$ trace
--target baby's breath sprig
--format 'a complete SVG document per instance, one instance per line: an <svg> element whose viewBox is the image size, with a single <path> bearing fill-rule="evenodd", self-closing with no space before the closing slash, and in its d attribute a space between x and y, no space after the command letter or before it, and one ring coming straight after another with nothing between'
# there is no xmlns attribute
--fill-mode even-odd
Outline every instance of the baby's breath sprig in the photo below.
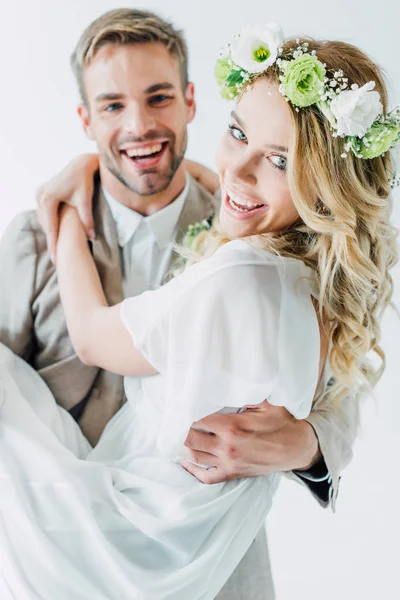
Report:
<svg viewBox="0 0 400 600"><path fill-rule="evenodd" d="M185 248L191 249L193 245L195 239L202 231L209 230L211 226L212 219L204 219L200 222L196 222L189 225L184 237L182 243Z"/></svg>
<svg viewBox="0 0 400 600"><path fill-rule="evenodd" d="M385 154L400 141L400 107L384 117L379 92L375 90L375 81L370 81L361 86L350 82L342 69L330 70L318 59L316 50L310 51L308 42L297 39L294 48L284 48L282 30L277 24L269 23L264 26L247 27L241 34L236 36L223 56L218 59L215 72L222 96L230 100L235 99L258 74L265 72L273 65L278 66L279 90L286 101L291 103L297 113L303 108L315 105L328 120L332 136L343 138L344 142L342 158L347 158L349 152L361 159L372 159Z"/></svg>

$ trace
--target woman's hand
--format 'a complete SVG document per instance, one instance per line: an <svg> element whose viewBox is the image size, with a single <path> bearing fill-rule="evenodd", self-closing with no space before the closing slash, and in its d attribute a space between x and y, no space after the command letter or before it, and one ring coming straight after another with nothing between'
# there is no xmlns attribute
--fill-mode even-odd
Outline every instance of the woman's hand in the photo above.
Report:
<svg viewBox="0 0 400 600"><path fill-rule="evenodd" d="M52 260L55 262L56 249L60 223L59 208L62 203L74 206L77 210L87 237L93 239L95 235L92 211L92 198L94 187L93 177L99 165L98 155L86 154L73 159L65 168L37 190L36 198L38 207L38 218L46 236L48 249Z"/></svg>

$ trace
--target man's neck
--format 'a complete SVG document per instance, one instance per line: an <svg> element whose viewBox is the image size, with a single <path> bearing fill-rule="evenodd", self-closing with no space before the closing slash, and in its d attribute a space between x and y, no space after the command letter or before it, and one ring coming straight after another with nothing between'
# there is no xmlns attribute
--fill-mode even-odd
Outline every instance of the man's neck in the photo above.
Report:
<svg viewBox="0 0 400 600"><path fill-rule="evenodd" d="M163 209L165 207L170 204L181 194L185 187L186 179L185 172L182 164L175 174L169 186L163 191L157 194L146 196L140 195L132 191L123 184L100 163L100 176L102 184L108 193L116 200L122 204L144 216L148 216Z"/></svg>

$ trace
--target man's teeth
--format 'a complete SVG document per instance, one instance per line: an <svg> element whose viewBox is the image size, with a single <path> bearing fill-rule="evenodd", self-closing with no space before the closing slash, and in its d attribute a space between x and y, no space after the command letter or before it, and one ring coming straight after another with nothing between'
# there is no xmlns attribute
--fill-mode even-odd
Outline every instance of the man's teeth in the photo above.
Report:
<svg viewBox="0 0 400 600"><path fill-rule="evenodd" d="M259 208L263 206L263 204L258 204L252 203L249 201L242 199L237 198L239 197L228 195L229 201L229 205L230 203L231 207L240 212L248 212L256 208Z"/></svg>
<svg viewBox="0 0 400 600"><path fill-rule="evenodd" d="M126 152L127 155L132 158L136 157L140 157L147 156L160 152L162 149L162 145L163 144L159 143L150 147L131 149L127 149Z"/></svg>

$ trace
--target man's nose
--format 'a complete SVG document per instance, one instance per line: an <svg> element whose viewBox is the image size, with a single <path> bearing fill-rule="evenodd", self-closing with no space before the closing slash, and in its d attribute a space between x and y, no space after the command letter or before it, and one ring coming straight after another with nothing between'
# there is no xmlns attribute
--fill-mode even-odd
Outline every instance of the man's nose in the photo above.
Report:
<svg viewBox="0 0 400 600"><path fill-rule="evenodd" d="M154 130L156 127L156 121L148 108L141 106L133 106L126 111L123 126L126 132L137 137L144 137L150 130Z"/></svg>

